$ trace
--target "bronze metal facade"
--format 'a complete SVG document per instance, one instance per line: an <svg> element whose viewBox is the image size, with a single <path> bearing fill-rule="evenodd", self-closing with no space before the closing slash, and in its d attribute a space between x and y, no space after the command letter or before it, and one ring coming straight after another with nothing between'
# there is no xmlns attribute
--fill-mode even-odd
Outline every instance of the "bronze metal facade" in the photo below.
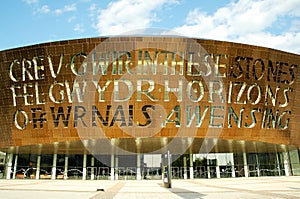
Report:
<svg viewBox="0 0 300 199"><path fill-rule="evenodd" d="M189 137L194 137L188 148L193 152L198 152L208 137L215 144L209 151L218 152L284 151L300 147L300 88L299 55L262 47L219 41L197 39L193 40L204 48L203 64L198 64L193 60L197 53L197 49L192 49L181 56L177 45L185 38L161 37L125 37L119 38L119 52L96 56L97 60L85 60L92 57L91 53L108 38L90 38L47 43L7 50L0 52L1 76L0 129L0 151L12 153L67 153L84 154L86 150L82 140L117 140L120 148L135 152L147 153L162 147L176 137L188 143ZM124 76L139 64L145 66L146 60L153 63L154 56L160 68L168 64L169 71L149 71L133 74L128 81ZM126 50L126 42L136 43L143 46L120 55L121 50ZM155 104L160 104L166 112L162 119L155 112ZM93 102L88 102L83 98L89 95L93 96ZM115 97L117 93L119 101L126 101L126 105L119 105ZM106 74L100 63L108 62ZM137 150L136 138L141 141L141 147ZM154 134L146 128L157 128ZM192 105L185 103L186 98ZM129 98L131 86L133 90ZM116 93L116 86L120 90ZM99 135L99 128L103 134ZM179 128L183 131L178 134ZM131 129L136 129L134 134Z"/></svg>

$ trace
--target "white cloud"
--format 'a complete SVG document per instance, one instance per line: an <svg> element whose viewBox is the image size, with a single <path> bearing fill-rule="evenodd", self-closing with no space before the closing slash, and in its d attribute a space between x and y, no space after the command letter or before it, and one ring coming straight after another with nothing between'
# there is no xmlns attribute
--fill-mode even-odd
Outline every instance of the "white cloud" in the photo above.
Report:
<svg viewBox="0 0 300 199"><path fill-rule="evenodd" d="M46 14L50 12L51 11L48 5L43 5L42 7L38 8L34 11L34 14Z"/></svg>
<svg viewBox="0 0 300 199"><path fill-rule="evenodd" d="M69 4L71 5L66 5L62 8L54 9L56 10L51 10L49 6L48 5L44 5L41 7L35 9L33 13L36 14L46 14L51 13L57 16L58 16L66 12L73 12L77 10L76 4ZM68 22L72 21L73 19L72 17L68 19Z"/></svg>
<svg viewBox="0 0 300 199"><path fill-rule="evenodd" d="M30 4L29 5L38 3L38 0L23 0L23 2L25 2L26 4Z"/></svg>
<svg viewBox="0 0 300 199"><path fill-rule="evenodd" d="M266 32L259 32L255 33L242 35L239 37L237 41L244 43L252 44L256 45L269 47L295 53L300 53L300 32L287 32L277 35Z"/></svg>
<svg viewBox="0 0 300 199"><path fill-rule="evenodd" d="M68 20L68 23L70 23L76 19L76 16L70 16L72 17L68 18L67 22Z"/></svg>
<svg viewBox="0 0 300 199"><path fill-rule="evenodd" d="M96 4L94 3L90 5L89 9L90 11L94 11L96 8Z"/></svg>
<svg viewBox="0 0 300 199"><path fill-rule="evenodd" d="M89 12L89 16L94 23L95 17L97 14L97 5L93 3L94 4L91 4L88 10Z"/></svg>
<svg viewBox="0 0 300 199"><path fill-rule="evenodd" d="M258 45L285 50L297 52L299 53L300 51L299 45L294 45L300 42L299 32L295 31L295 28L290 27L290 31L288 29L280 34L268 31L268 30L279 22L282 17L290 17L295 18L300 16L298 10L300 10L300 0L240 0L237 2L228 4L228 5L218 9L216 12L210 15L202 12L197 8L189 12L186 18L186 24L174 28L174 30L182 34L189 36L212 39L225 40Z"/></svg>
<svg viewBox="0 0 300 199"><path fill-rule="evenodd" d="M291 26L289 31L300 31L300 19L296 20L294 20L291 22Z"/></svg>
<svg viewBox="0 0 300 199"><path fill-rule="evenodd" d="M77 24L75 25L73 30L78 33L82 33L85 32L84 28L82 24Z"/></svg>
<svg viewBox="0 0 300 199"><path fill-rule="evenodd" d="M173 4L179 2L176 0L152 0L148 1L142 0L134 0L130 1L126 0L121 0L109 3L106 9L99 10L97 21L94 26L98 31L102 35L114 35L126 32L132 30L136 29L140 29L150 27L152 23L159 20L156 14L156 11L169 4Z"/></svg>
<svg viewBox="0 0 300 199"><path fill-rule="evenodd" d="M64 6L64 10L65 12L76 11L77 9L76 4L72 4Z"/></svg>
<svg viewBox="0 0 300 199"><path fill-rule="evenodd" d="M96 21L96 17L94 16L97 16L98 12L97 11L97 6L94 2L93 4L91 4L88 10L89 12L89 16L91 20L92 27L96 29L97 29L95 21Z"/></svg>
<svg viewBox="0 0 300 199"><path fill-rule="evenodd" d="M74 4L66 5L62 8L56 9L54 10L54 14L59 15L60 15L66 12L72 12L77 10L77 7L75 3Z"/></svg>

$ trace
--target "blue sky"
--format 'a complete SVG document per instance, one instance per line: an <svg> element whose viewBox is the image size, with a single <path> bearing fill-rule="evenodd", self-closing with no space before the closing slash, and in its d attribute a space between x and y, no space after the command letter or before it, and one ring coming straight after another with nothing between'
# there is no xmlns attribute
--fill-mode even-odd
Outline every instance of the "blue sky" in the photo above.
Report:
<svg viewBox="0 0 300 199"><path fill-rule="evenodd" d="M143 28L160 28L172 31L182 35L193 37L210 39L223 40L262 46L278 49L300 54L300 0L216 0L212 1L202 0L119 0L112 1L102 0L66 0L62 1L38 0L11 0L9 1L3 1L0 8L1 21L0 38L0 50L40 43L60 40L121 34Z"/></svg>

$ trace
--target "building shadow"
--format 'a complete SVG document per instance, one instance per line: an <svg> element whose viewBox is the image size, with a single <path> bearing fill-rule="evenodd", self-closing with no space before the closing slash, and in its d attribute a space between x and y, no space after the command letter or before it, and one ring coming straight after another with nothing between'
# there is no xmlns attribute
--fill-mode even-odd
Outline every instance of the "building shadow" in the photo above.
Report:
<svg viewBox="0 0 300 199"><path fill-rule="evenodd" d="M174 194L175 194L180 197L186 199L201 199L205 196L207 195L203 194L202 194L198 192L193 191L181 188L180 188L174 187L176 188L166 188L166 189Z"/></svg>

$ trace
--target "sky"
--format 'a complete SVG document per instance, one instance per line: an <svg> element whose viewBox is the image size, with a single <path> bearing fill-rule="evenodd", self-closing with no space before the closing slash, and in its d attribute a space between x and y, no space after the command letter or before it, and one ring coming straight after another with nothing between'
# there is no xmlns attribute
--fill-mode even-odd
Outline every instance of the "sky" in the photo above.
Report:
<svg viewBox="0 0 300 199"><path fill-rule="evenodd" d="M183 36L236 42L267 47L300 54L300 0L177 0L117 0L113 1L101 0L62 0L58 1L48 0L10 0L1 2L0 13L1 19L0 39L0 50L53 41L124 34L147 28L154 28L161 29Z"/></svg>

